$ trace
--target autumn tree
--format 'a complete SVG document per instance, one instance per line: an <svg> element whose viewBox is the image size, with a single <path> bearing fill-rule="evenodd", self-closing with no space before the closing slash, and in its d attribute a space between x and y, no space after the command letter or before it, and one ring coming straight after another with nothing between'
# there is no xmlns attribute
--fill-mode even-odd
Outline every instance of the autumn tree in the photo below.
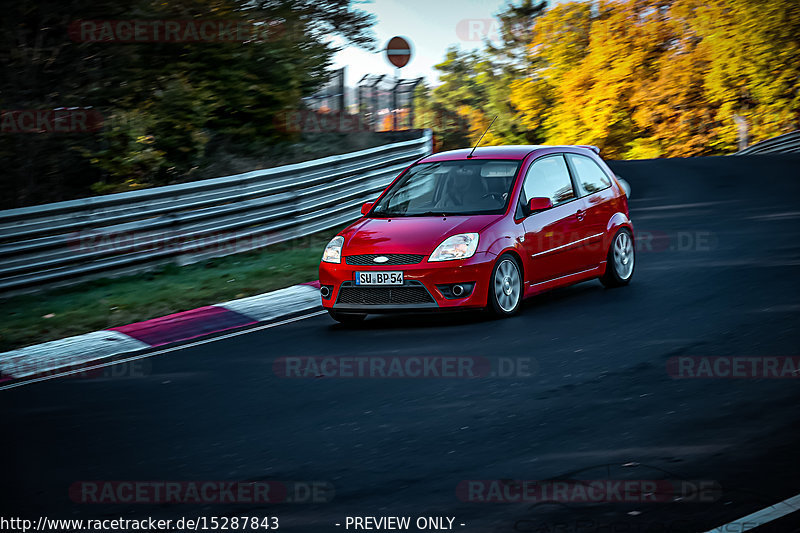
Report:
<svg viewBox="0 0 800 533"><path fill-rule="evenodd" d="M470 122L470 138L496 114L499 120L487 140L495 144L544 141L549 144L595 144L606 156L618 158L671 157L731 152L737 146L737 120L749 123L752 142L798 128L800 105L800 3L771 0L756 3L749 0L602 0L591 2L562 2L543 11L531 1L509 6L501 15L501 45L487 43L483 51L466 53L451 50L441 65L443 85L433 90L434 97L446 103Z"/></svg>
<svg viewBox="0 0 800 533"><path fill-rule="evenodd" d="M703 75L709 99L719 106L716 115L719 137L718 148L729 150L735 146L737 132L733 117L738 114L750 123L753 140L758 141L800 127L800 3L777 0L766 0L755 2L748 0L677 0L675 11L688 19L692 29L702 41L709 60Z"/></svg>

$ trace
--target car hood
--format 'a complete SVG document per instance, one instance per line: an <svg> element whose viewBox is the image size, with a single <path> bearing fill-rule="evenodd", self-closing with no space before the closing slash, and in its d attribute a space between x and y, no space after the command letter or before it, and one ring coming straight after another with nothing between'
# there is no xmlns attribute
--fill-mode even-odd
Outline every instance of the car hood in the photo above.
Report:
<svg viewBox="0 0 800 533"><path fill-rule="evenodd" d="M411 254L429 255L443 240L452 235L461 233L478 232L494 221L502 217L502 215L475 215L471 216L421 217L375 218L365 218L349 227L342 233L345 239L343 255L404 253Z"/></svg>

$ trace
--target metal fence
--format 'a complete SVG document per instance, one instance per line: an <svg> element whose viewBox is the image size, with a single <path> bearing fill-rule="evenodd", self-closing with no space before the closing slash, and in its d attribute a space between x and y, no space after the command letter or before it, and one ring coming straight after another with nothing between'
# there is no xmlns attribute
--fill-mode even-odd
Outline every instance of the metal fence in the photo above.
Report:
<svg viewBox="0 0 800 533"><path fill-rule="evenodd" d="M328 81L315 93L310 96L303 98L304 105L310 109L317 111L322 110L342 112L346 112L345 95L345 67L331 71Z"/></svg>
<svg viewBox="0 0 800 533"><path fill-rule="evenodd" d="M16 209L0 211L0 294L7 295L98 278L142 272L164 264L188 264L202 260L260 248L335 227L358 218L361 203L373 199L407 165L432 151L432 134L426 129L420 138L297 164L183 184Z"/></svg>
<svg viewBox="0 0 800 533"><path fill-rule="evenodd" d="M414 93L417 86L422 82L423 78L409 79L396 79L386 75L368 75L362 77L357 86L357 102L358 112L372 131L385 131L410 129L414 127L415 104Z"/></svg>
<svg viewBox="0 0 800 533"><path fill-rule="evenodd" d="M769 153L781 153L800 152L800 130L785 134L757 143L734 154L735 155L749 155Z"/></svg>

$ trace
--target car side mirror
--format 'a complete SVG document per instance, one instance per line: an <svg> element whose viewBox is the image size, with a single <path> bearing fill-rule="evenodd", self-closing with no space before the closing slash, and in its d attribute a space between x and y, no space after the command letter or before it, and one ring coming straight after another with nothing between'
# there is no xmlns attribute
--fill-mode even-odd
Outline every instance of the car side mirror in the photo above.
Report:
<svg viewBox="0 0 800 533"><path fill-rule="evenodd" d="M361 213L362 215L366 215L371 209L374 203L375 202L367 202L362 205L361 209Z"/></svg>
<svg viewBox="0 0 800 533"><path fill-rule="evenodd" d="M528 209L529 213L533 213L551 208L553 205L551 199L546 197L534 197L529 200Z"/></svg>

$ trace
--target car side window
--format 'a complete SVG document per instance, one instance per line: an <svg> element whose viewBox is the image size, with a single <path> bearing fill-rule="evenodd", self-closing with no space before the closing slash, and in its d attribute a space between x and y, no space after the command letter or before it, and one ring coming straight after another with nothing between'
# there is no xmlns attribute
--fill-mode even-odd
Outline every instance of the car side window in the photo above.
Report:
<svg viewBox="0 0 800 533"><path fill-rule="evenodd" d="M566 154L573 169L576 174L577 180L586 195L611 187L611 180L597 163L590 158L585 156L574 154Z"/></svg>
<svg viewBox="0 0 800 533"><path fill-rule="evenodd" d="M528 168L523 185L522 203L527 204L531 198L540 197L550 198L554 206L568 201L576 197L567 165L562 155L553 155L538 159Z"/></svg>

